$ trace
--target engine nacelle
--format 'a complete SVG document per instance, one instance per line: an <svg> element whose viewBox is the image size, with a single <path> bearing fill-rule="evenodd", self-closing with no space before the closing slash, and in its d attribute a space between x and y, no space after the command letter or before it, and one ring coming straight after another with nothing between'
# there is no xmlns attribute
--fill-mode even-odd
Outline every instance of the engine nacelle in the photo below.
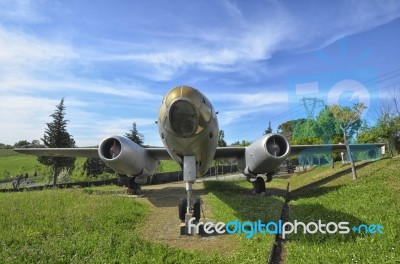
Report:
<svg viewBox="0 0 400 264"><path fill-rule="evenodd" d="M244 174L249 176L252 175L263 174L275 171L285 159L289 156L290 152L290 144L284 136L280 134L271 133L263 136L259 139L254 142L246 148L245 157L246 166L244 170Z"/></svg>
<svg viewBox="0 0 400 264"><path fill-rule="evenodd" d="M144 148L125 137L121 136L113 136L103 140L99 147L99 155L102 161L116 172L119 174L130 176L150 176L154 174L156 170L157 166L157 161L147 154L145 147Z"/></svg>

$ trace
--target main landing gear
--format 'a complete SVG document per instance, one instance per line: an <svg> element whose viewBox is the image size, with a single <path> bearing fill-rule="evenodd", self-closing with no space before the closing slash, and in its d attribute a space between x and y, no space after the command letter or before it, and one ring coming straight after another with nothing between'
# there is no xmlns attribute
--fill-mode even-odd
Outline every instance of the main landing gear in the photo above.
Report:
<svg viewBox="0 0 400 264"><path fill-rule="evenodd" d="M136 195L137 194L139 189L140 189L140 186L135 182L135 178L133 177L129 179L128 184L127 194L134 195Z"/></svg>
<svg viewBox="0 0 400 264"><path fill-rule="evenodd" d="M265 193L266 189L266 185L264 179L262 177L258 176L257 176L255 181L253 183L254 190L256 194L258 194Z"/></svg>
<svg viewBox="0 0 400 264"><path fill-rule="evenodd" d="M257 176L255 180L255 181L251 182L253 183L254 191L257 194L261 194L266 192L266 184L264 183L272 181L273 176L277 173L275 172L270 172L266 174L265 175L267 179L264 182L264 180L261 176Z"/></svg>

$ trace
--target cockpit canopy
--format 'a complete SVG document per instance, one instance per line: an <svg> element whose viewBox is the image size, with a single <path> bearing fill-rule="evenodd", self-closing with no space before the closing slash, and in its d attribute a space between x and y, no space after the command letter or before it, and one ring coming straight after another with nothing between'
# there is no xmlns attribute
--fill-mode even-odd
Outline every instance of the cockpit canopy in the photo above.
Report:
<svg viewBox="0 0 400 264"><path fill-rule="evenodd" d="M188 86L178 86L170 91L164 98L160 107L159 120L166 130L180 137L188 138L201 133L210 121L213 114L215 117L215 113L208 99L197 90Z"/></svg>

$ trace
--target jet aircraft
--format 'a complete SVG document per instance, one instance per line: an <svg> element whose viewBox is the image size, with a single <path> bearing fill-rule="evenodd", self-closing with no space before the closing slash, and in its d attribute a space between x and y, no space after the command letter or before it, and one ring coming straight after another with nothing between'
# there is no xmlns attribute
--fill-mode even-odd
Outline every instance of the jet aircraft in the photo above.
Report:
<svg viewBox="0 0 400 264"><path fill-rule="evenodd" d="M195 183L197 177L205 174L214 159L233 158L237 160L238 168L254 186L256 193L265 192L265 179L260 175L266 175L267 181L271 181L274 174L283 161L288 158L290 154L297 154L303 151L310 151L314 153L319 153L346 151L345 145L341 144L313 145L291 145L283 135L276 133L264 135L247 147L217 147L219 127L216 113L212 105L205 95L196 89L188 86L178 86L169 91L162 100L157 123L160 137L165 148L142 147L123 136L113 136L105 138L100 144L98 148L31 148L15 149L17 152L40 156L67 157L94 157L99 158L119 175L124 175L139 180L154 175L157 168L158 160L172 159L180 165L183 171L186 186L187 196L181 199L178 206L180 220L185 222L185 217L192 216L198 220L200 216L200 201L192 198L192 184ZM383 146L383 144L350 144L351 151L362 150L371 150Z"/></svg>

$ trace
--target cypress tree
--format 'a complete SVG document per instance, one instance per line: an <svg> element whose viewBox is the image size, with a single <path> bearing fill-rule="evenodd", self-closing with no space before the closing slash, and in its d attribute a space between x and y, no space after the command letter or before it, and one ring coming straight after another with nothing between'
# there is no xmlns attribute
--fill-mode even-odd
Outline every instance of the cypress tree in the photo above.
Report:
<svg viewBox="0 0 400 264"><path fill-rule="evenodd" d="M46 147L51 148L71 148L75 147L75 142L72 136L68 132L66 127L67 127L68 120L65 120L65 113L64 98L62 98L60 102L56 107L56 109L52 115L49 116L53 118L53 121L49 123L46 123L47 127L45 130L44 135L41 139ZM47 166L52 166L53 170L53 186L55 187L57 183L57 177L60 172L64 168L68 170L73 170L75 165L76 157L38 157L38 161L43 164Z"/></svg>
<svg viewBox="0 0 400 264"><path fill-rule="evenodd" d="M130 130L130 133L127 133L124 135L132 141L141 146L143 146L144 142L143 138L144 138L142 134L138 132L135 121L132 125L132 130Z"/></svg>

